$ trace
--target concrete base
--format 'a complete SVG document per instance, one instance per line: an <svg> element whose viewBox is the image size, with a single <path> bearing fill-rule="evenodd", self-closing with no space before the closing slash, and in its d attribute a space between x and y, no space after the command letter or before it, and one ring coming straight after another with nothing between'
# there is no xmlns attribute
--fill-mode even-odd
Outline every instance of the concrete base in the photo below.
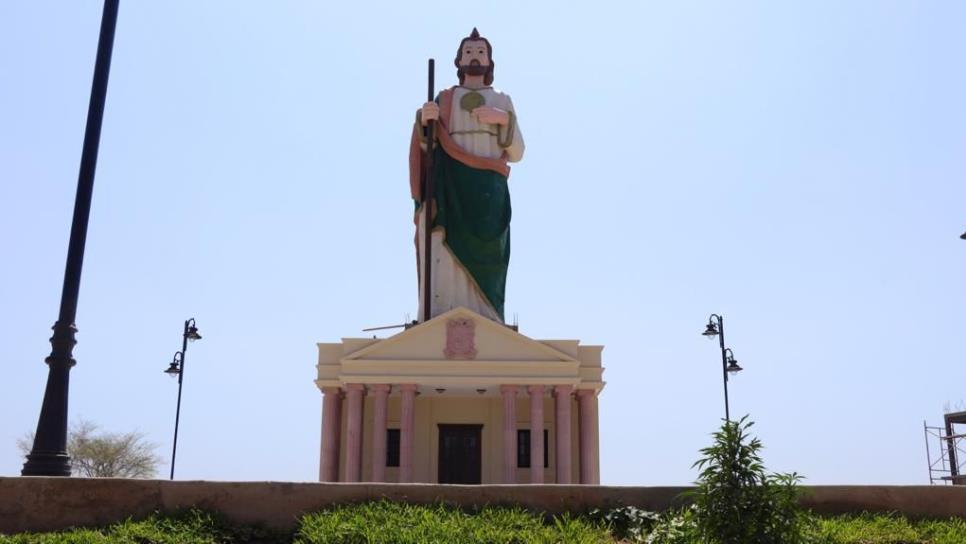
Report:
<svg viewBox="0 0 966 544"><path fill-rule="evenodd" d="M678 497L687 487L622 487L567 485L499 485L465 486L422 484L330 484L308 483L177 481L25 477L0 477L0 533L10 534L27 531L49 531L82 526L102 526L129 518L142 518L156 511L168 512L192 506L219 512L236 523L259 524L282 529L294 529L301 514L319 510L329 505L384 498L415 503L445 502L469 507L490 504L512 504L550 513L577 512L628 504L656 512L684 504ZM966 516L966 486L819 486L806 488L805 506L826 514L868 511L875 512L898 511L912 518Z"/></svg>

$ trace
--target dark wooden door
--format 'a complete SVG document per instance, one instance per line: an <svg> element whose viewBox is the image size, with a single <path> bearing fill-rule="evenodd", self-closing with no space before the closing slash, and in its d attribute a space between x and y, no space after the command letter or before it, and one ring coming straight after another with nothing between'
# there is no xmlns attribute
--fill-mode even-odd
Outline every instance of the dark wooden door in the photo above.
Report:
<svg viewBox="0 0 966 544"><path fill-rule="evenodd" d="M473 424L469 425L439 424L439 447L438 482L442 484L481 484L481 435L482 425Z"/></svg>

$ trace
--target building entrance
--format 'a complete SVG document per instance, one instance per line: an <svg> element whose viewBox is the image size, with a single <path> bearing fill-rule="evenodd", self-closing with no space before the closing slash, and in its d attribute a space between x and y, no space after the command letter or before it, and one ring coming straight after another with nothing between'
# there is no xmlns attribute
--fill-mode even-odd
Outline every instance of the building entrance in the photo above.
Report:
<svg viewBox="0 0 966 544"><path fill-rule="evenodd" d="M481 484L481 438L482 424L439 424L438 484Z"/></svg>

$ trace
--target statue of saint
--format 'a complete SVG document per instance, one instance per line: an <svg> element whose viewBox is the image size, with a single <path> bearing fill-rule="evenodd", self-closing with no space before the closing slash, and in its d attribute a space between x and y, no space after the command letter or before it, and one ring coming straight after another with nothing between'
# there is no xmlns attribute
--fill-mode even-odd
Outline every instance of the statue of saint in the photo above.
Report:
<svg viewBox="0 0 966 544"><path fill-rule="evenodd" d="M432 211L430 281L431 303L430 316L434 317L459 306L465 307L493 320L503 322L506 278L510 252L510 230L511 206L507 183L510 170L508 163L522 160L524 144L510 96L493 88L494 66L491 43L474 28L471 34L461 41L455 60L459 84L440 92L434 101L425 103L418 112L410 148L410 176L412 195L417 204L416 218L420 300L419 316L424 315L424 217L428 207ZM433 189L429 205L422 205L420 177L426 145L423 129L430 121L436 121L436 142L431 160Z"/></svg>

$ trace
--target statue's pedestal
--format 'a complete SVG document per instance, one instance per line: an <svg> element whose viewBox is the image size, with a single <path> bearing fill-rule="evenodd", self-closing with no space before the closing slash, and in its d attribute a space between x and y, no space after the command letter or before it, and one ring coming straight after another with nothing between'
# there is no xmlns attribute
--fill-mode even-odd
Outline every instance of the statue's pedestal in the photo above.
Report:
<svg viewBox="0 0 966 544"><path fill-rule="evenodd" d="M364 481L454 483L599 483L598 394L604 386L601 361L602 346L582 346L578 340L535 340L464 308L457 308L388 338L344 338L340 343L319 343L318 375L316 383L324 395L320 481Z"/></svg>

